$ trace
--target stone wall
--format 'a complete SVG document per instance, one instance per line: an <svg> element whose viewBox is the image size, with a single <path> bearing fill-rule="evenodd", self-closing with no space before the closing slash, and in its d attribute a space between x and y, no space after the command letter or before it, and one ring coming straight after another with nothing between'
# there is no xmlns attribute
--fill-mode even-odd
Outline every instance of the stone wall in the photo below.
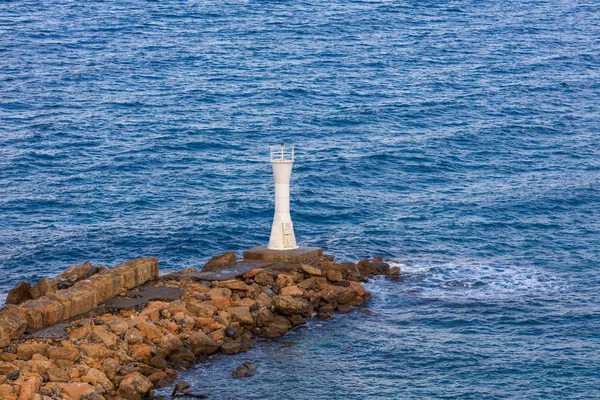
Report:
<svg viewBox="0 0 600 400"><path fill-rule="evenodd" d="M0 311L0 347L9 346L10 340L29 332L56 324L56 323L93 310L100 304L124 291L141 285L148 281L158 277L159 267L157 258L139 258L116 266L93 275L87 279L76 282L72 287L52 293L48 293L44 296L15 305L8 305Z"/></svg>

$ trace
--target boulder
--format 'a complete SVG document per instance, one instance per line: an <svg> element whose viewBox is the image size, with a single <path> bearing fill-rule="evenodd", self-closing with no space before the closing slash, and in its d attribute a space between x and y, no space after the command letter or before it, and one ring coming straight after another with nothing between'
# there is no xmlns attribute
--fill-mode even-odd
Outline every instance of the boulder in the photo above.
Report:
<svg viewBox="0 0 600 400"><path fill-rule="evenodd" d="M207 355L211 354L215 352L220 348L221 342L212 339L205 334L201 331L197 331L189 334L188 340L195 354L202 354Z"/></svg>
<svg viewBox="0 0 600 400"><path fill-rule="evenodd" d="M119 386L118 395L128 400L136 400L146 395L153 387L153 385L151 381L139 372L132 372L124 377Z"/></svg>
<svg viewBox="0 0 600 400"><path fill-rule="evenodd" d="M175 352L170 355L169 358L172 362L183 361L187 362L192 363L196 361L195 354L190 350L184 347L183 347L181 348L180 348Z"/></svg>
<svg viewBox="0 0 600 400"><path fill-rule="evenodd" d="M356 296L356 292L355 292L351 289L348 287L337 286L333 286L333 290L335 291L337 299L338 304L345 304L351 302Z"/></svg>
<svg viewBox="0 0 600 400"><path fill-rule="evenodd" d="M273 301L271 297L269 297L266 293L262 292L254 299L258 303L259 307L270 307L273 305Z"/></svg>
<svg viewBox="0 0 600 400"><path fill-rule="evenodd" d="M68 373L64 370L59 368L55 368L51 369L48 369L46 372L49 382L69 382L70 378Z"/></svg>
<svg viewBox="0 0 600 400"><path fill-rule="evenodd" d="M256 366L252 363L248 361L245 361L237 367L236 368L232 373L232 378L236 378L249 377L253 375L252 371L256 369Z"/></svg>
<svg viewBox="0 0 600 400"><path fill-rule="evenodd" d="M236 263L237 259L235 252L228 252L226 253L212 257L204 266L202 269L202 272L207 272L212 271L218 268L231 265Z"/></svg>
<svg viewBox="0 0 600 400"><path fill-rule="evenodd" d="M241 343L237 341L235 341L231 339L226 339L226 341L221 345L220 349L222 353L227 354L235 354L240 352L241 350Z"/></svg>
<svg viewBox="0 0 600 400"><path fill-rule="evenodd" d="M307 273L311 275L321 276L322 275L322 271L318 268L311 266L307 264L302 264L301 267L302 270Z"/></svg>
<svg viewBox="0 0 600 400"><path fill-rule="evenodd" d="M152 348L147 344L141 343L143 344L135 344L130 346L129 350L131 357L137 360L149 360L152 356Z"/></svg>
<svg viewBox="0 0 600 400"><path fill-rule="evenodd" d="M111 331L116 335L121 335L129 330L129 324L122 318L120 318L116 317L118 318L113 318L107 321L107 324Z"/></svg>
<svg viewBox="0 0 600 400"><path fill-rule="evenodd" d="M32 299L31 292L31 286L29 282L25 281L20 283L12 289L9 292L6 298L6 304L19 304L25 301Z"/></svg>
<svg viewBox="0 0 600 400"><path fill-rule="evenodd" d="M110 347L114 346L117 342L118 337L110 331L110 328L106 325L101 325L99 326L94 326L92 334L92 339L102 341L106 347Z"/></svg>
<svg viewBox="0 0 600 400"><path fill-rule="evenodd" d="M149 322L142 322L137 324L136 323L136 328L141 332L143 336L151 342L158 342L163 335L161 329L155 325Z"/></svg>
<svg viewBox="0 0 600 400"><path fill-rule="evenodd" d="M88 357L99 360L109 357L113 352L107 348L104 344L88 343L80 343L79 346L80 351Z"/></svg>
<svg viewBox="0 0 600 400"><path fill-rule="evenodd" d="M47 351L47 355L50 360L65 360L69 361L74 362L79 359L80 353L78 349L74 346L63 346L59 347L48 347Z"/></svg>
<svg viewBox="0 0 600 400"><path fill-rule="evenodd" d="M67 383L60 386L60 393L64 395L69 399L79 400L84 398L86 396L92 394L96 391L94 387L86 383Z"/></svg>
<svg viewBox="0 0 600 400"><path fill-rule="evenodd" d="M149 359L149 365L156 369L163 370L167 368L167 362L164 357L160 355L156 355Z"/></svg>
<svg viewBox="0 0 600 400"><path fill-rule="evenodd" d="M208 305L214 307L219 310L225 310L232 307L233 305L231 299L228 297L216 297L211 300L206 301L201 304L203 304Z"/></svg>
<svg viewBox="0 0 600 400"><path fill-rule="evenodd" d="M233 280L217 281L213 281L212 286L218 288L227 288L233 290L242 290L244 291L249 290L252 288L250 286L243 282L238 280L232 279Z"/></svg>
<svg viewBox="0 0 600 400"><path fill-rule="evenodd" d="M98 266L94 266L88 261L87 261L80 265L71 266L61 273L54 278L54 282L57 286L58 289L64 289L68 288L72 286L77 282L81 280L89 277L100 270Z"/></svg>
<svg viewBox="0 0 600 400"><path fill-rule="evenodd" d="M18 368L15 364L10 362L0 361L0 374L7 374L12 372L16 370L18 370Z"/></svg>
<svg viewBox="0 0 600 400"><path fill-rule="evenodd" d="M277 296L275 300L275 306L277 310L281 313L285 315L292 315L297 314L308 317L313 313L314 309L312 304L306 300L297 297L287 296Z"/></svg>
<svg viewBox="0 0 600 400"><path fill-rule="evenodd" d="M379 262L375 263L375 268L380 274L385 275L389 274L390 270L390 266L388 263L382 262Z"/></svg>
<svg viewBox="0 0 600 400"><path fill-rule="evenodd" d="M49 293L53 293L57 291L57 287L56 283L45 277L40 279L38 283L32 287L30 291L32 298L38 298L46 295Z"/></svg>
<svg viewBox="0 0 600 400"><path fill-rule="evenodd" d="M217 312L217 308L208 304L192 302L188 302L186 305L187 310L193 315L197 317L204 318L211 318Z"/></svg>
<svg viewBox="0 0 600 400"><path fill-rule="evenodd" d="M315 286L315 282L311 277L300 282L297 286L305 290L307 290L311 289Z"/></svg>
<svg viewBox="0 0 600 400"><path fill-rule="evenodd" d="M282 316L276 316L273 322L268 326L263 329L263 336L269 338L273 338L278 337L286 333L292 326L289 320Z"/></svg>
<svg viewBox="0 0 600 400"><path fill-rule="evenodd" d="M261 286L272 286L275 282L273 277L270 273L266 272L262 272L258 274L254 277L254 279L255 283Z"/></svg>
<svg viewBox="0 0 600 400"><path fill-rule="evenodd" d="M179 338L173 334L169 334L164 336L160 339L159 347L168 355L170 355L178 350L184 346L183 342Z"/></svg>
<svg viewBox="0 0 600 400"><path fill-rule="evenodd" d="M340 271L334 270L328 270L326 274L327 278L330 282L334 282L341 281L343 278L342 274Z"/></svg>
<svg viewBox="0 0 600 400"><path fill-rule="evenodd" d="M95 368L90 368L87 372L82 378L82 381L86 383L91 383L97 389L98 393L103 394L107 392L111 392L114 390L114 386L112 383L103 372Z"/></svg>
<svg viewBox="0 0 600 400"><path fill-rule="evenodd" d="M303 292L298 286L294 285L290 286L289 286L282 288L280 294L283 296L288 296L301 297L303 296Z"/></svg>
<svg viewBox="0 0 600 400"><path fill-rule="evenodd" d="M392 276L396 275L400 275L400 273L401 271L399 267L395 266L393 267L391 267L389 271L389 275L393 275Z"/></svg>
<svg viewBox="0 0 600 400"><path fill-rule="evenodd" d="M291 275L287 274L279 274L276 279L275 282L280 288L283 288L287 286L292 285L295 283L294 279Z"/></svg>
<svg viewBox="0 0 600 400"><path fill-rule="evenodd" d="M46 355L46 352L49 346L45 343L26 342L21 344L17 345L17 358L22 359L31 359L34 354L39 354Z"/></svg>
<svg viewBox="0 0 600 400"><path fill-rule="evenodd" d="M21 385L20 392L19 400L28 400L34 398L34 394L39 390L43 382L42 377L36 374L28 377L25 380Z"/></svg>
<svg viewBox="0 0 600 400"><path fill-rule="evenodd" d="M238 307L233 307L227 310L231 315L232 321L236 322L240 322L241 324L248 325L254 325L254 321L250 312L250 308L245 306Z"/></svg>

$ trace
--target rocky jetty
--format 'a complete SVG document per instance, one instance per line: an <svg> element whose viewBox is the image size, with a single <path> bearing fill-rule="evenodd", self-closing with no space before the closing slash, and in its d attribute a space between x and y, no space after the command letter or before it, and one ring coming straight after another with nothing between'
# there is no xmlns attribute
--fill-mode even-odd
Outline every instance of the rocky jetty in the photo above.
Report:
<svg viewBox="0 0 600 400"><path fill-rule="evenodd" d="M194 362L207 362L215 353L234 354L252 349L254 337L277 338L311 317L330 318L334 312L349 312L352 307L362 306L371 296L360 283L372 275L395 274L399 273L378 260L364 260L358 263L337 263L328 255L304 264L274 264L252 269L232 278L211 280L196 276L188 270L158 278L158 261L149 258L134 260L111 269L99 269L90 275L86 273L60 274L62 284L51 285L43 296L8 306L0 312L0 398L9 400L34 399L133 399L152 398L154 389L171 386L178 377L177 371L188 369ZM108 308L101 303L142 284L146 287L178 289L181 296L173 301L152 301L130 308ZM64 336L41 338L23 338L23 333L52 325L61 320ZM230 254L212 261L207 269L225 268L236 260ZM247 364L232 375L238 377L251 375L252 364Z"/></svg>

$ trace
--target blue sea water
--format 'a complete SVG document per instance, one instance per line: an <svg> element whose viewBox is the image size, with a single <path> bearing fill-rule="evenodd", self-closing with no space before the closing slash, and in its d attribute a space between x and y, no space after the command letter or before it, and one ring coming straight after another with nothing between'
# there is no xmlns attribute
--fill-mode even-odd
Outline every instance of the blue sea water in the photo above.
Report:
<svg viewBox="0 0 600 400"><path fill-rule="evenodd" d="M137 256L158 256L163 270L200 266L214 254L267 243L273 210L272 180L267 147L283 140L298 147L292 182L292 214L299 244L319 246L343 261L378 255L395 260L404 272L401 283L376 279L367 285L374 295L367 307L327 322L316 321L276 342L261 342L249 353L200 366L184 375L197 390L216 398L371 399L414 398L600 398L600 3L578 1L295 1L0 1L0 297L16 282L48 276L85 260L109 266ZM247 358L259 365L255 378L231 381L231 369Z"/></svg>

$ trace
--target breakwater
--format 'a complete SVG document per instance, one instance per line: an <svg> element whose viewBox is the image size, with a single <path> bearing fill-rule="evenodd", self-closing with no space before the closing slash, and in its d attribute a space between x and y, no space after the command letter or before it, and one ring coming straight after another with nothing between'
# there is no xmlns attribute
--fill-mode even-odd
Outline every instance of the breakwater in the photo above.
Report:
<svg viewBox="0 0 600 400"><path fill-rule="evenodd" d="M331 319L334 312L350 312L352 307L361 306L371 297L361 284L373 275L398 275L400 270L378 260L366 259L358 263L338 263L330 256L323 256L304 264L276 263L254 268L252 264L237 262L232 252L212 258L201 272L190 269L159 277L158 260L154 258L136 259L110 269L98 268L85 264L71 268L43 286L47 289L43 296L6 307L0 312L3 340L0 346L0 397L4 399L37 399L61 397L65 399L139 399L153 396L154 389L171 386L178 377L178 371L186 370L196 362L207 362L213 354L234 354L252 349L254 337L278 338L294 327L303 325L307 318ZM232 372L235 378L251 374L252 365L244 365ZM23 292L22 284L8 298L19 303L17 291ZM28 290L31 296L39 292L39 284ZM71 285L65 289L58 289L58 285ZM94 273L89 277L90 267Z"/></svg>

